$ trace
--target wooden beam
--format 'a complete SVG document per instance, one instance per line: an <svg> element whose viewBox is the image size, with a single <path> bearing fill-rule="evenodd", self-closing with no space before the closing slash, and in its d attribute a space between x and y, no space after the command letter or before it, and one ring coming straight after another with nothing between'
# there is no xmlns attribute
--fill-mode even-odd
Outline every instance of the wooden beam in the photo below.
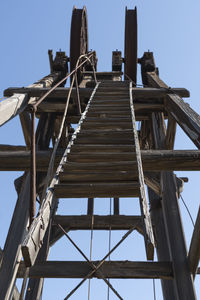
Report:
<svg viewBox="0 0 200 300"><path fill-rule="evenodd" d="M106 261L99 269L105 278L159 278L172 279L173 276L171 264L170 262L143 262L121 261ZM43 277L46 278L83 278L92 270L88 262L80 261L49 261L38 263L30 268L29 277L39 278ZM23 278L26 267L22 261L18 272L18 277ZM99 261L93 261L93 264L97 265ZM99 278L95 272L92 276Z"/></svg>
<svg viewBox="0 0 200 300"><path fill-rule="evenodd" d="M40 299L41 297L42 292L43 288L44 278L30 278L28 283L26 291L25 300ZM45 261L46 261L48 256L49 250L49 239L50 235L51 225L52 222L50 222L49 229L47 231L43 241L43 244L39 252L38 256L36 260L36 265L38 262Z"/></svg>
<svg viewBox="0 0 200 300"><path fill-rule="evenodd" d="M184 300L192 299L196 299L195 293L189 267L183 230L180 216L179 209L176 186L175 182L175 178L172 172L162 172L161 181L162 191L163 195L162 199L164 219L166 225L166 229L169 246L172 259L173 270L174 274L174 278L176 283L177 299Z"/></svg>
<svg viewBox="0 0 200 300"><path fill-rule="evenodd" d="M8 96L7 97L11 96L16 93L22 94L26 94L30 97L42 97L45 93L49 91L49 88L47 87L40 87L36 88L24 87L20 88L14 87L13 87L6 89L4 92L4 96ZM52 99L61 99L65 98L66 100L69 91L70 89L69 88L59 87L53 91L47 99L49 98ZM79 88L80 96L83 97L89 98L93 90L93 88ZM77 95L76 88L74 88L73 87L71 96L72 98L77 97Z"/></svg>
<svg viewBox="0 0 200 300"><path fill-rule="evenodd" d="M109 230L111 227L111 230L125 230L135 226L139 229L140 232L142 232L142 220L140 216L115 215L108 215L102 216L98 215L94 215L94 224L93 226L94 230ZM92 216L88 215L72 216L67 216L55 215L53 219L54 224L59 224L63 226L63 227L67 227L70 230L90 230L91 228L91 224Z"/></svg>
<svg viewBox="0 0 200 300"><path fill-rule="evenodd" d="M0 271L0 299L9 299L12 292L14 286L15 280L19 265L17 262L21 260L22 256L20 246L24 235L26 231L26 227L28 223L29 211L29 201L26 200L29 199L30 185L29 187L30 180L30 176L28 172L24 177L21 192L19 196L16 204L11 223L4 248L4 255L1 266Z"/></svg>
<svg viewBox="0 0 200 300"><path fill-rule="evenodd" d="M27 106L30 101L28 94L24 93L22 94L14 93L11 97L6 99L0 103L0 126L1 126L14 117L19 114L22 113ZM54 83L61 79L61 72L54 72L43 78L37 82L30 86L30 88L44 87L45 86L49 87Z"/></svg>
<svg viewBox="0 0 200 300"><path fill-rule="evenodd" d="M183 130L187 135L193 142L197 147L198 148L200 148L200 116L186 103L177 95L167 95L165 106L168 112L176 121Z"/></svg>
<svg viewBox="0 0 200 300"><path fill-rule="evenodd" d="M136 230L141 234L144 235L142 220L140 216L110 215L104 216L94 215L94 230L125 230L135 226ZM90 215L72 216L65 216L55 215L53 219L53 224L59 224L68 231L75 230L91 230L91 224L92 220ZM63 233L58 226L52 226L52 233L50 243L52 245L63 236Z"/></svg>
<svg viewBox="0 0 200 300"><path fill-rule="evenodd" d="M141 150L142 161L143 165L144 171L154 171L154 172L163 170L168 171L174 170L179 171L200 171L200 150ZM29 170L30 164L30 151L21 151L17 150L24 146L10 146L5 145L5 149L14 149L14 151L9 150L4 151L0 151L0 171L20 171ZM42 151L37 151L37 171L46 171L48 166L51 153L51 150L46 150ZM110 157L105 153L100 153L85 152L79 153L77 157L82 161L78 166L86 166L89 171L90 164L92 169L93 164L84 162L89 160L96 159L101 155L105 155L105 157ZM112 164L114 169L119 166L119 167L123 164L127 171L131 169L135 163L128 162L125 160L121 160L121 163ZM55 167L59 162L63 154L63 150L57 152L55 163ZM76 169L77 162L73 162L73 168ZM119 153L119 155L122 159L123 155ZM70 157L72 158L76 159L75 155ZM128 158L128 153L124 156ZM116 154L111 153L114 157ZM112 171L112 168L109 169Z"/></svg>
<svg viewBox="0 0 200 300"><path fill-rule="evenodd" d="M194 229L191 241L188 257L189 264L191 272L193 276L194 279L195 277L198 266L200 258L200 207L198 213L196 220Z"/></svg>
<svg viewBox="0 0 200 300"><path fill-rule="evenodd" d="M149 209L145 187L144 178L143 168L141 154L139 141L138 137L138 133L136 127L136 122L133 104L133 97L131 91L132 86L132 82L130 82L129 89L130 95L129 93L130 99L130 105L132 121L133 138L133 142L135 145L135 149L137 166L138 176L138 180L140 187L140 193L139 197L140 201L140 206L141 214L143 217L144 231L144 235L146 254L148 260L153 260L154 258L154 251L155 243L153 230L150 216Z"/></svg>
<svg viewBox="0 0 200 300"><path fill-rule="evenodd" d="M162 198L158 195L150 188L148 188L148 192L150 205L150 214L154 230L155 237L156 243L156 248L158 259L158 261L170 261L171 259L166 234L165 226L163 218L162 203ZM141 143L144 149L162 149L164 145L166 131L165 126L164 119L164 115L158 112L155 117L151 116L150 120L142 122ZM146 52L141 60L142 74L143 83L150 86L157 87L148 82L147 77L147 72L151 66L156 70L155 62L154 60L153 53L149 52ZM176 294L174 280L171 281L162 279L161 282L163 294L163 298L166 300L176 299ZM160 177L159 172L156 176ZM163 85L164 88L168 86Z"/></svg>
<svg viewBox="0 0 200 300"><path fill-rule="evenodd" d="M189 104L184 102L179 95L175 94L167 94L166 97L165 103L165 107L168 112L171 116L179 125L198 148L200 148L200 117L189 105ZM163 85L167 86L166 85L158 76L155 72L151 72L153 73L147 73L148 80L152 85L157 87ZM173 123L171 127L172 128L172 132L174 132L174 128L175 126Z"/></svg>
<svg viewBox="0 0 200 300"><path fill-rule="evenodd" d="M177 124L175 120L174 119L171 115L169 115L168 120L167 126L166 139L166 148L170 150L172 150L174 147L176 131Z"/></svg>
<svg viewBox="0 0 200 300"><path fill-rule="evenodd" d="M147 87L149 88L132 88L132 90L134 97L135 98L139 97L140 98L159 98L163 97L168 93L175 93L181 96L182 97L189 97L189 92L187 89L183 88L174 88L170 89L162 88L153 88ZM49 89L44 87L33 88L31 87L24 88L11 87L13 88L9 88L4 91L4 96L9 97L7 96L11 96L14 94L28 94L29 97L40 97L44 95ZM58 87L57 89L52 92L50 98L66 98L68 94L69 90L69 88L64 88ZM80 97L84 97L89 98L93 90L93 88L79 88L80 96ZM113 95L114 93L113 89L108 90L110 89L106 88L104 91L101 87L102 92L101 95L105 92L106 96ZM76 88L73 88L72 93L72 98L77 96L76 95ZM95 99L98 95L98 92L95 97ZM125 89L120 90L123 92L124 90Z"/></svg>
<svg viewBox="0 0 200 300"><path fill-rule="evenodd" d="M22 128L22 129L24 136L25 142L28 150L29 148L30 150L31 144L31 128L32 124L31 123L31 119L29 113L25 111L24 111L19 115Z"/></svg>

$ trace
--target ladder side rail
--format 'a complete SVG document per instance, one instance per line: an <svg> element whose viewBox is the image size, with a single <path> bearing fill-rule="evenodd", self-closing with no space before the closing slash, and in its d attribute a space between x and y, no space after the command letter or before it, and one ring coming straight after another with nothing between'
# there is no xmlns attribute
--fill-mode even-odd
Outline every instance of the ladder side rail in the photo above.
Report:
<svg viewBox="0 0 200 300"><path fill-rule="evenodd" d="M54 176L50 184L45 197L43 200L41 207L37 216L34 220L29 231L29 232L23 242L22 247L23 256L27 266L31 266L34 262L41 247L41 243L43 239L52 215L52 210L51 208L53 203L54 193L54 187L59 181L59 173L62 171L63 165L66 162L68 153L70 152L70 149L77 134L80 130L81 125L86 116L88 109L96 91L98 87L99 82L95 87L88 103L86 109L82 115L76 130L72 136L72 138L67 147L58 167Z"/></svg>

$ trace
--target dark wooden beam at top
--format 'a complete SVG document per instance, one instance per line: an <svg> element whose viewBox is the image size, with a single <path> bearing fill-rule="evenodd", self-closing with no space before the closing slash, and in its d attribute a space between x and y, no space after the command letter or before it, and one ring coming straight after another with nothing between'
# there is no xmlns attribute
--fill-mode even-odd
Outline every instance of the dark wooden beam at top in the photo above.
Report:
<svg viewBox="0 0 200 300"><path fill-rule="evenodd" d="M140 98L159 98L163 97L168 93L175 93L181 96L182 97L189 97L189 92L187 89L183 88L174 88L170 89L162 88L134 88L132 89L133 93L133 97ZM13 87L6 89L4 92L4 96L8 97L11 96L16 93L19 94L28 94L30 98L31 97L40 97L44 95L49 89L50 88L22 88ZM66 98L68 94L69 90L69 88L63 88L59 87L50 94L49 98ZM81 97L90 97L91 94L93 90L93 88L79 88L79 92ZM76 92L76 88L72 88L72 98L77 97ZM110 89L110 94L114 94L115 91L111 90ZM109 91L106 91L107 96L109 93Z"/></svg>

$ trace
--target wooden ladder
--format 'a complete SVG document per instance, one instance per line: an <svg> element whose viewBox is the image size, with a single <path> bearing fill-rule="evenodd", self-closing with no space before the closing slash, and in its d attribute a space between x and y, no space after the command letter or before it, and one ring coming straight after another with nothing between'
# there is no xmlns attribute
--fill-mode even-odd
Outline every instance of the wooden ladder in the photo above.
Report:
<svg viewBox="0 0 200 300"><path fill-rule="evenodd" d="M59 182L55 187L55 196L58 198L100 198L111 197L115 198L130 197L139 197L140 203L144 234L146 247L147 259L152 260L154 249L154 240L147 202L144 184L144 177L142 167L140 149L138 140L132 95L132 83L119 81L103 81L98 83L82 116L78 126L65 152L63 161L62 170L59 174Z"/></svg>

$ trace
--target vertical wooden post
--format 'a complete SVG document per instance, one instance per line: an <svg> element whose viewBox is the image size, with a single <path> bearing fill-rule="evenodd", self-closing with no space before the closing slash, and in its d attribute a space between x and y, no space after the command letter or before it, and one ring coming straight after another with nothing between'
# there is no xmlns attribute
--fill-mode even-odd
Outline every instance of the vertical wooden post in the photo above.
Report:
<svg viewBox="0 0 200 300"><path fill-rule="evenodd" d="M162 207L162 199L155 192L148 188L149 200L151 208L150 213L151 218L155 236L158 261L170 261L171 259L166 233L163 214ZM151 116L151 121L143 121L141 129L143 129L141 138L143 143L143 148L148 149L152 148L155 149L165 149L166 130L165 126L164 117L162 113L153 113ZM152 82L148 81L147 72L152 70L157 71L156 68L153 53L149 52L150 53L144 53L143 57L140 59L143 84L147 85L151 87L158 87L158 85L155 86ZM171 281L161 279L161 281L164 300L177 300L175 287L174 280L169 280ZM163 82L159 84L163 84L162 87L166 87Z"/></svg>
<svg viewBox="0 0 200 300"><path fill-rule="evenodd" d="M184 236L179 210L177 192L175 180L174 176L172 172L162 172L161 179L161 185L163 196L162 201L162 205L167 236L170 252L172 259L174 278L176 284L177 300L191 300L196 299L193 283L190 272L189 267Z"/></svg>

